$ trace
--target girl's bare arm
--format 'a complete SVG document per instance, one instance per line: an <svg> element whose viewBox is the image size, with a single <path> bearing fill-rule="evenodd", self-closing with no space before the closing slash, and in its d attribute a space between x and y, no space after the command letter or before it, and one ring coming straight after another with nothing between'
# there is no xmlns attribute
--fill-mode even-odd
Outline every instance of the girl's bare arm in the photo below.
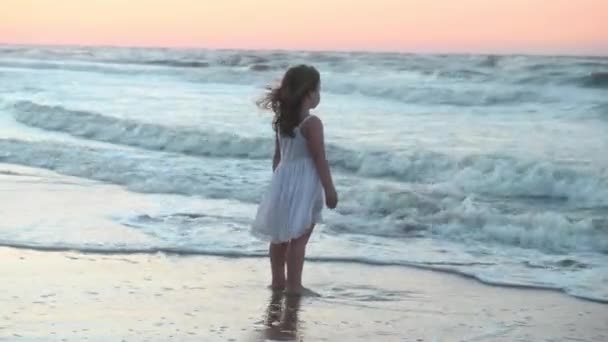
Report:
<svg viewBox="0 0 608 342"><path fill-rule="evenodd" d="M279 142L278 139L278 134L275 138L275 149L273 159L273 172L275 171L279 164L281 159Z"/></svg>
<svg viewBox="0 0 608 342"><path fill-rule="evenodd" d="M312 116L305 124L303 128L303 133L306 138L310 152L326 194L326 199L330 208L334 207L337 203L337 196L330 169L326 156L325 150L323 125L321 121L317 116Z"/></svg>

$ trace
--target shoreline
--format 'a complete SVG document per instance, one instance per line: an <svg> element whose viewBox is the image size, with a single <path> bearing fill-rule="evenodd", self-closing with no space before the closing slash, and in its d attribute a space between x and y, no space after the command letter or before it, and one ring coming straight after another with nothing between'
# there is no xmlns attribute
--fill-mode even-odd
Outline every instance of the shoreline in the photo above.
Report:
<svg viewBox="0 0 608 342"><path fill-rule="evenodd" d="M184 341L204 340L209 341L263 341L277 333L287 340L364 341L379 339L386 341L418 340L423 341L485 340L498 341L578 338L587 341L602 341L608 339L608 305L586 301L550 291L494 287L457 276L433 271L391 266L379 267L352 264L306 263L304 277L306 286L321 294L320 298L303 298L293 310L284 309L295 305L276 297L267 289L268 273L266 260L197 256L181 257L162 254L103 255L72 252L46 252L0 247L0 257L7 261L0 266L0 273L7 275L0 287L0 297L5 314L0 316L0 339L33 341L50 340L138 340L159 341L174 338ZM264 324L273 310L281 307L285 310L280 316L295 328L288 332Z"/></svg>
<svg viewBox="0 0 608 342"><path fill-rule="evenodd" d="M538 285L487 281L472 273L468 273L445 267L411 263L362 261L354 258L324 257L306 257L307 264L312 263L342 265L358 265L364 267L392 267L422 271L426 271L458 277L483 285L498 288L542 291L551 292L584 301L600 304L608 304L608 299L598 298L572 293L562 288ZM88 248L74 248L67 246L42 246L14 243L0 243L0 249L4 248L45 253L76 253L84 255L118 256L145 255L162 255L166 257L180 257L189 258L204 257L221 258L230 260L267 259L267 254L245 254L234 252L220 252L202 251L174 248L151 248L105 249L92 247Z"/></svg>

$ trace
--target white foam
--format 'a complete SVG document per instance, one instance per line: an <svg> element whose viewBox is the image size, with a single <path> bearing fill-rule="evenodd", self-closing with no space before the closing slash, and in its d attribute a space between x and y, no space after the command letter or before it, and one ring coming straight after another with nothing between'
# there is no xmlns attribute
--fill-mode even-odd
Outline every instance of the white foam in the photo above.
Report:
<svg viewBox="0 0 608 342"><path fill-rule="evenodd" d="M579 207L591 207L608 206L608 170L577 169L548 162L518 160L512 157L496 155L472 155L458 158L438 153L421 150L409 154L384 151L349 150L335 145L329 145L328 155L332 165L361 176L376 178L392 178L404 182L431 184L434 190L447 193L462 194L474 193L505 197L519 197L563 199ZM230 158L269 159L273 148L273 140L265 138L242 137L236 134L170 127L114 118L91 112L70 110L60 106L47 106L26 101L15 104L15 119L29 126L67 133L77 137L143 148L155 151L167 151L193 155Z"/></svg>
<svg viewBox="0 0 608 342"><path fill-rule="evenodd" d="M26 125L52 131L64 132L74 136L87 139L143 148L151 150L175 152L194 155L222 157L264 158L269 159L273 149L273 142L269 139L240 137L236 134L216 132L205 132L193 129L175 128L129 120L123 120L85 111L70 110L60 106L51 106L41 105L28 101L22 101L15 104L15 119Z"/></svg>
<svg viewBox="0 0 608 342"><path fill-rule="evenodd" d="M165 153L161 153L152 155L144 152L82 147L76 145L50 142L30 142L6 139L0 141L0 161L10 163L52 170L63 174L122 185L134 191L152 193L168 193L201 196L212 198L232 198L250 202L258 201L261 189L257 184L268 176L268 165L245 159L229 159L221 160L193 158ZM236 176L244 170L248 170L248 179Z"/></svg>

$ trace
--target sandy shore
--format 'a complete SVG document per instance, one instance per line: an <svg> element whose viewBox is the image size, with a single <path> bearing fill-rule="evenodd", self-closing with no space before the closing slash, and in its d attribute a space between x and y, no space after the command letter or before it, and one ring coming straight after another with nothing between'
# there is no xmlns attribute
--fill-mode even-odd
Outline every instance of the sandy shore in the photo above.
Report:
<svg viewBox="0 0 608 342"><path fill-rule="evenodd" d="M376 267L355 265L308 263L305 276L308 285L321 294L321 298L304 298L300 301L274 297L267 288L266 259L227 259L212 257L183 257L160 255L101 255L60 252L45 252L0 248L2 282L0 282L0 339L8 341L186 341L255 341L280 340L335 341L608 341L608 306L576 299L555 292L489 287L461 277L427 271L394 267ZM277 322L268 326L268 312Z"/></svg>

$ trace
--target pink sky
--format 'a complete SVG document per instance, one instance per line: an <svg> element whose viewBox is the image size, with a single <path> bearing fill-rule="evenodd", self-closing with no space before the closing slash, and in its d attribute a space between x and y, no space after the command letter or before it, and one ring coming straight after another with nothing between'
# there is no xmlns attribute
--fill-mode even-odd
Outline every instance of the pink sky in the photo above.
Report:
<svg viewBox="0 0 608 342"><path fill-rule="evenodd" d="M230 48L341 50L390 50L420 52L561 53L566 54L608 54L608 0L310 0L306 1L282 0L0 0L0 42L23 44L60 44Z"/></svg>

